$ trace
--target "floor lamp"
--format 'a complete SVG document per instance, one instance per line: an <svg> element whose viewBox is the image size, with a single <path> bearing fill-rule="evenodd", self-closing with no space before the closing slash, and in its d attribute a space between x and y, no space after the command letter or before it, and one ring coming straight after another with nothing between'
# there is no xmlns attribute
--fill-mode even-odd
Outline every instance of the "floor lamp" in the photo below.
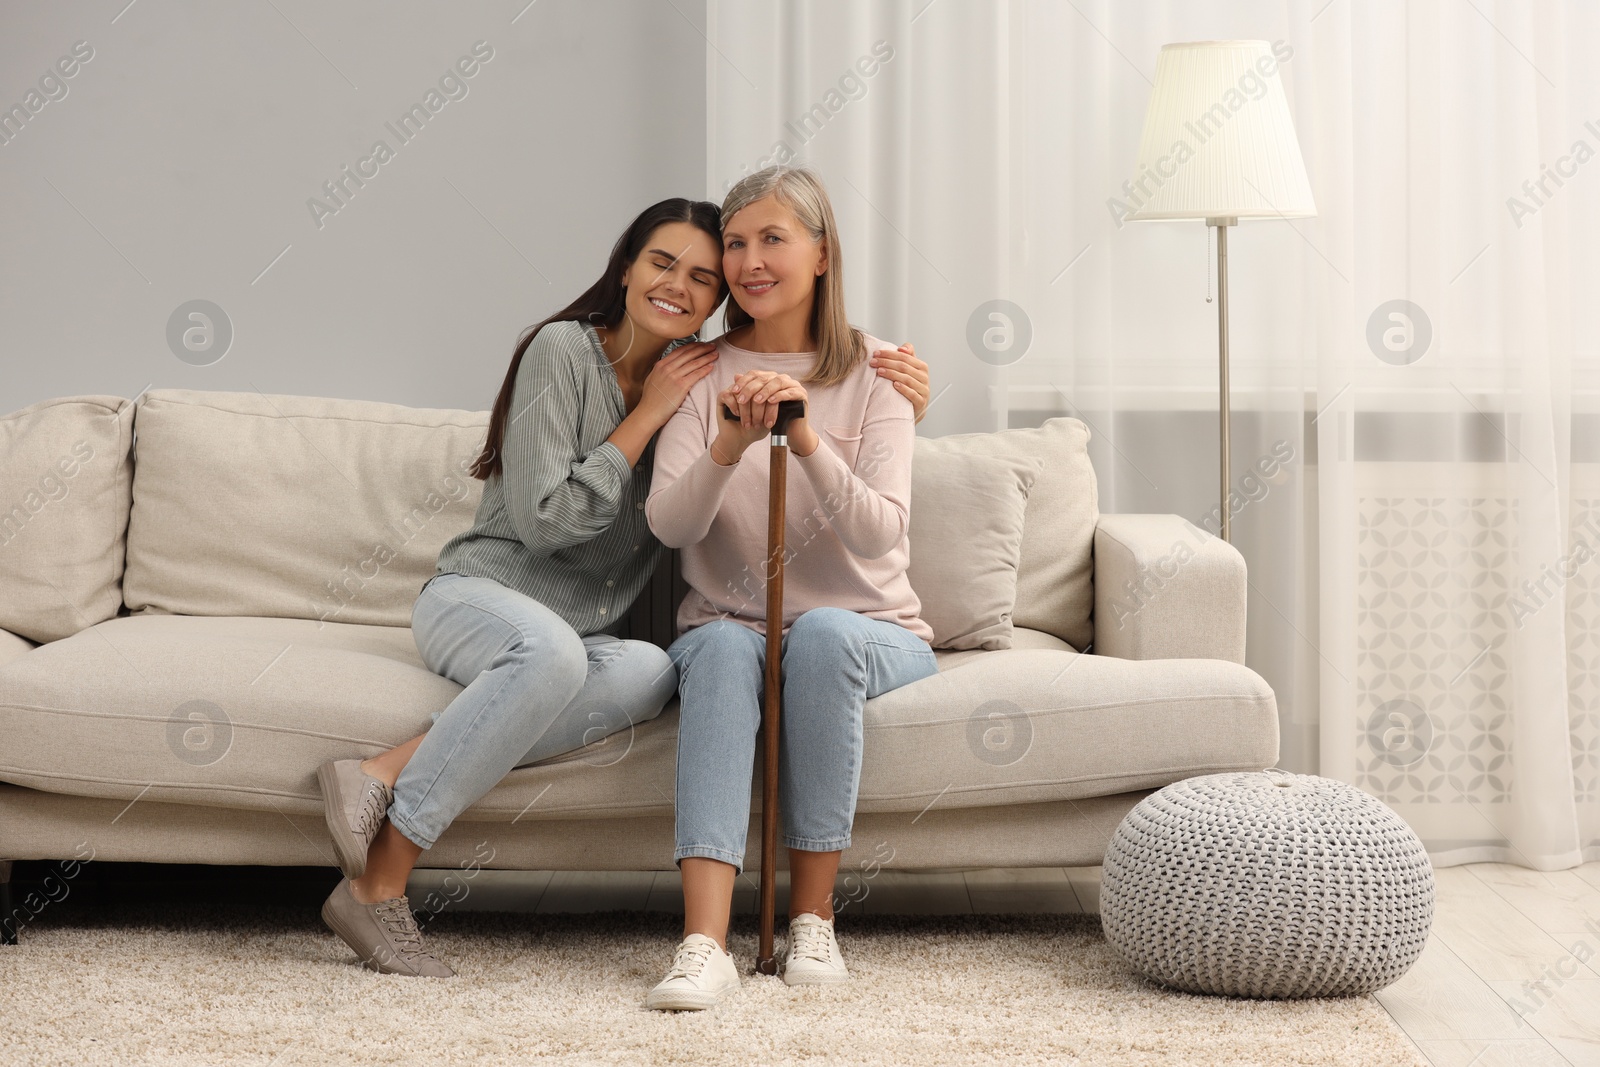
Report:
<svg viewBox="0 0 1600 1067"><path fill-rule="evenodd" d="M1285 44L1260 41L1208 41L1167 44L1159 52L1154 86L1145 119L1133 180L1124 184L1130 220L1202 220L1216 231L1220 389L1219 393L1221 538L1230 540L1229 388L1227 230L1242 219L1308 217L1317 214L1278 69L1293 53Z"/></svg>

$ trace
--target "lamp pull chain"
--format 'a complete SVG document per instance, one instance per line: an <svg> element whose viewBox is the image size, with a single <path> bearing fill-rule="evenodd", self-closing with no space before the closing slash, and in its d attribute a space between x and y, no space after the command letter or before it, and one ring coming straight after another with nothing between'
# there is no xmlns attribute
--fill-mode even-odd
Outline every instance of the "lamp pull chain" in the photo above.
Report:
<svg viewBox="0 0 1600 1067"><path fill-rule="evenodd" d="M1205 229L1206 235L1206 276L1207 282L1206 303L1213 303L1212 290L1212 272L1214 261L1212 246L1214 228L1207 225Z"/></svg>

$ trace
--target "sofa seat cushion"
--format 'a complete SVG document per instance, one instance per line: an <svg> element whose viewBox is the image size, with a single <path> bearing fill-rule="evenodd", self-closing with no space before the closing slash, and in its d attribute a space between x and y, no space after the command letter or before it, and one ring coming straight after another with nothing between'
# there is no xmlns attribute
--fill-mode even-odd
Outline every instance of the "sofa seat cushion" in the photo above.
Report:
<svg viewBox="0 0 1600 1067"><path fill-rule="evenodd" d="M1015 648L981 652L934 675L867 701L865 708L865 747L859 793L860 811L917 811L934 804L959 808L1069 800L1153 788L1199 774L1270 767L1278 760L1278 721L1275 697L1265 680L1245 666L1224 661L1193 659L1131 661L1055 649Z"/></svg>
<svg viewBox="0 0 1600 1067"><path fill-rule="evenodd" d="M462 688L425 668L409 627L329 623L285 618L145 615L119 618L29 652L0 670L0 781L60 793L131 800L140 799L307 814L322 810L314 771L326 759L371 756L423 732ZM528 811L535 798L542 818L671 812L675 766L676 714L652 721L509 777L469 817L510 820Z"/></svg>
<svg viewBox="0 0 1600 1067"><path fill-rule="evenodd" d="M372 755L420 733L461 689L423 666L409 628L289 619L150 615L115 619L28 652L0 669L0 781L58 793L310 814L321 811L314 770L326 759ZM1253 671L1234 663L1200 660L1122 661L1052 647L950 653L965 658L926 678L867 701L859 810L918 813L932 804L967 807L1072 799L1164 785L1195 774L1271 766L1277 757L1277 718L1271 690ZM467 821L662 815L672 811L678 714L676 699L657 718L574 752L511 773L464 816Z"/></svg>
<svg viewBox="0 0 1600 1067"><path fill-rule="evenodd" d="M371 752L419 733L460 688L423 666L409 628L329 623L284 618L147 615L117 618L30 652L0 669L0 779L47 790L90 796L151 799L268 809L278 800L316 795L314 769L323 758Z"/></svg>

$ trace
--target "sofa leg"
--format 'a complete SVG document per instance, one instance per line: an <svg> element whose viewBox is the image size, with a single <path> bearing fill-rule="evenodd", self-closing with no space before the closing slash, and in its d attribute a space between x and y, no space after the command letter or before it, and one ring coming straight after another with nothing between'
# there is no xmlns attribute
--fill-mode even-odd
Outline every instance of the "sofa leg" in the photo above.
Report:
<svg viewBox="0 0 1600 1067"><path fill-rule="evenodd" d="M0 861L0 945L18 945L17 932L13 911L13 903L11 891L11 881L13 866L13 861Z"/></svg>

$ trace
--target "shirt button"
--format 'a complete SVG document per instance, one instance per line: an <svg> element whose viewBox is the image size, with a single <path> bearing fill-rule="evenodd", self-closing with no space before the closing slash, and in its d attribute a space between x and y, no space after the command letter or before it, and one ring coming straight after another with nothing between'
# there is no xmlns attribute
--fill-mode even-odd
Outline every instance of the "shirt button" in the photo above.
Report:
<svg viewBox="0 0 1600 1067"><path fill-rule="evenodd" d="M637 510L643 510L645 506L643 502L639 502L635 504Z"/></svg>
<svg viewBox="0 0 1600 1067"><path fill-rule="evenodd" d="M607 612L607 609L603 607L599 608L599 613L604 616Z"/></svg>
<svg viewBox="0 0 1600 1067"><path fill-rule="evenodd" d="M607 580L605 584L607 587L611 587L615 584L613 580Z"/></svg>
<svg viewBox="0 0 1600 1067"><path fill-rule="evenodd" d="M641 547L640 545L637 545L633 546L633 551L639 551Z"/></svg>

